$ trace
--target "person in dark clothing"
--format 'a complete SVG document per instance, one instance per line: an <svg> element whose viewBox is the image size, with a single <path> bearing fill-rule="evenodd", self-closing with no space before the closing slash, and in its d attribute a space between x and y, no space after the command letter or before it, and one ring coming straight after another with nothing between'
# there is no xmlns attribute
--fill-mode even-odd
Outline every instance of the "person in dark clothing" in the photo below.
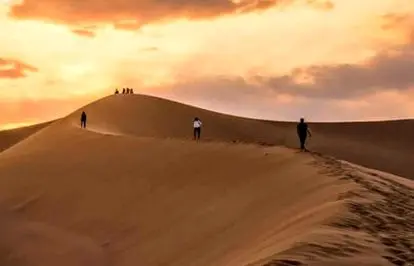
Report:
<svg viewBox="0 0 414 266"><path fill-rule="evenodd" d="M201 131L202 122L201 121L198 117L196 117L193 122L194 134L194 140L198 140L200 139Z"/></svg>
<svg viewBox="0 0 414 266"><path fill-rule="evenodd" d="M303 151L307 151L306 147L305 146L306 140L308 136L311 137L311 134L308 126L307 123L304 122L304 118L301 118L300 121L297 126L297 133L299 138L300 144L300 149Z"/></svg>
<svg viewBox="0 0 414 266"><path fill-rule="evenodd" d="M82 112L81 117L81 128L86 128L87 116L85 112Z"/></svg>
<svg viewBox="0 0 414 266"><path fill-rule="evenodd" d="M123 94L125 94L125 88L123 88L122 93Z"/></svg>
<svg viewBox="0 0 414 266"><path fill-rule="evenodd" d="M117 88L115 91L115 94L119 94L119 90Z"/></svg>

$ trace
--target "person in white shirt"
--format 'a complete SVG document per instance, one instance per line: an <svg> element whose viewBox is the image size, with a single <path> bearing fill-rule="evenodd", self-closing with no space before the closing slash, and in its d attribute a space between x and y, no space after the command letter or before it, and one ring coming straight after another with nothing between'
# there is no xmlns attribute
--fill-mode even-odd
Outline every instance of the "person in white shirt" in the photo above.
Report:
<svg viewBox="0 0 414 266"><path fill-rule="evenodd" d="M194 140L198 140L200 139L201 131L202 122L201 121L198 117L196 117L193 122L194 132Z"/></svg>

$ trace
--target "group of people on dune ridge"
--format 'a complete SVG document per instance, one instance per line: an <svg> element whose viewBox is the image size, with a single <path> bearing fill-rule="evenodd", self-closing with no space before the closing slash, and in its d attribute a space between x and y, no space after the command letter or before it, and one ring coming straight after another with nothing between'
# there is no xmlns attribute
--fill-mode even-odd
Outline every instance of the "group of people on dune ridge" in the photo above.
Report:
<svg viewBox="0 0 414 266"><path fill-rule="evenodd" d="M134 89L132 88L123 88L122 90L122 94L134 94ZM117 89L115 89L115 93L113 94L120 94L120 91Z"/></svg>
<svg viewBox="0 0 414 266"><path fill-rule="evenodd" d="M297 125L297 134L299 139L300 145L300 149L303 151L307 151L305 144L308 137L308 136L311 137L311 133L307 124L306 122L305 124L304 118L301 118L299 123ZM193 121L193 136L194 140L200 140L201 134L202 121L197 117L195 117ZM86 128L87 116L87 114L83 111L81 115L81 128Z"/></svg>

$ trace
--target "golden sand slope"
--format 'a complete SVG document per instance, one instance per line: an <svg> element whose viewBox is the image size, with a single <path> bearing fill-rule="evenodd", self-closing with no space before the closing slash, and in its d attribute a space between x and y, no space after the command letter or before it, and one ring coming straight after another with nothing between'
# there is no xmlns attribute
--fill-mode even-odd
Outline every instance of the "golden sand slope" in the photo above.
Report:
<svg viewBox="0 0 414 266"><path fill-rule="evenodd" d="M79 119L81 111L86 111L90 120L89 130L97 131L101 133L108 133L139 136L144 137L192 139L192 122L195 116L200 117L205 128L202 133L204 140L237 141L251 142L264 141L274 141L274 126L256 120L248 119L217 113L210 111L155 97L138 95L118 95L105 98L91 104L79 110L67 118L70 121L75 125L79 124Z"/></svg>
<svg viewBox="0 0 414 266"><path fill-rule="evenodd" d="M44 123L38 124L31 126L30 126L14 129L0 131L0 152L6 149L23 140L29 136L33 134L39 130L51 124L53 122L48 122Z"/></svg>
<svg viewBox="0 0 414 266"><path fill-rule="evenodd" d="M85 109L89 115L94 129L103 132L129 134L143 136L191 138L191 122L195 115L203 120L205 127L202 133L204 140L209 139L250 142L285 146L297 149L296 123L276 122L268 122L225 115L157 98L138 95L118 95L119 97L108 97L93 104ZM308 146L311 150L334 156L357 164L414 179L414 168L411 164L414 160L414 141L412 141L414 129L414 120L409 120L396 121L349 123L309 123L314 135L309 141ZM78 112L72 117L74 123L78 123L80 113Z"/></svg>
<svg viewBox="0 0 414 266"><path fill-rule="evenodd" d="M310 158L284 149L275 148L264 150L254 146L219 143L196 143L185 141L106 136L90 132L66 128L60 133L61 126L49 129L55 134L55 140L61 139L60 145L43 145L42 136L38 135L39 146L35 148L35 142L21 150L7 150L1 157L0 176L0 195L2 206L7 210L13 210L30 221L37 221L76 235L88 236L104 250L113 265L163 265L242 265L287 247L296 239L288 236L299 238L311 228L341 208L336 202L337 193L345 190L342 182L319 176L314 168L306 165ZM266 251L259 244L264 240L277 244ZM45 139L51 139L51 135L44 135ZM17 163L25 167L16 167Z"/></svg>
<svg viewBox="0 0 414 266"><path fill-rule="evenodd" d="M81 130L78 126L79 111L41 130L0 154L0 246L0 264L13 266L28 265L114 265L229 266L238 265L355 265L402 265L413 261L414 203L412 182L359 168L317 154L305 154L284 148L259 146L252 144L232 143L228 141L270 141L272 124L226 116L201 110L194 114L194 109L174 103L143 97L120 96L107 98L85 108L89 115L89 130ZM185 139L191 137L191 120L194 115L200 116L206 126L204 137L217 141L196 143Z"/></svg>
<svg viewBox="0 0 414 266"><path fill-rule="evenodd" d="M362 165L409 178L414 180L414 168L411 163L414 161L414 141L412 141L414 129L414 120L400 120L398 121L365 122L339 123L310 123L310 127L314 133L314 137L310 140L308 145L311 150L334 156L338 158ZM277 143L291 147L295 147L296 143L295 133L295 124L283 122L268 122L276 126L276 135L281 134L285 134L285 142Z"/></svg>
<svg viewBox="0 0 414 266"><path fill-rule="evenodd" d="M199 116L205 124L202 135L204 140L219 140L277 145L281 145L293 148L298 148L298 142L295 131L296 123L263 121L242 118L220 114L170 101L153 97L138 95L117 95L105 98L82 109L88 112L90 123L89 129L98 131L102 133L174 138L192 138L191 123L194 116ZM411 164L414 160L414 143L411 138L414 131L414 120L401 120L399 121L369 122L349 123L309 123L314 135L308 142L308 147L313 151L331 155L357 164L414 179L414 168ZM0 151L21 139L19 130L0 132ZM75 125L79 125L80 109L68 118ZM24 133L33 133L24 128Z"/></svg>

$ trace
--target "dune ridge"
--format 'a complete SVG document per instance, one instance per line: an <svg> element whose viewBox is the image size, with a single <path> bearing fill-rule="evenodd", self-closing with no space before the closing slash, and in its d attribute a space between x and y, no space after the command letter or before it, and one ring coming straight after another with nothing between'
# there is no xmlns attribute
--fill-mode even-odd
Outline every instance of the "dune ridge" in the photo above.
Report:
<svg viewBox="0 0 414 266"><path fill-rule="evenodd" d="M0 228L3 236L0 240L0 264L9 265L81 265L169 265L173 266L296 265L409 265L414 263L413 221L414 205L413 181L353 165L319 153L300 154L294 150L272 145L292 143L290 127L281 132L281 127L267 122L224 115L152 97L119 95L106 98L91 104L45 127L0 153ZM194 116L201 117L206 127L201 135L206 141L198 143L189 140L192 135L187 126ZM79 129L79 113L85 109L89 115L88 130Z"/></svg>
<svg viewBox="0 0 414 266"><path fill-rule="evenodd" d="M192 133L188 125L195 115L201 116L206 125L203 135L204 141L209 140L256 143L271 145L279 145L295 149L298 145L295 130L296 124L291 122L267 121L230 116L151 96L137 95L117 95L104 98L90 104L61 119L66 121L70 120L73 125L78 125L81 110L86 110L89 114L91 124L89 130L104 134L125 135L133 135L168 138L191 138ZM313 151L325 154L360 165L412 179L414 179L414 168L410 166L414 160L414 145L412 141L412 132L414 132L414 120L400 120L396 121L360 122L326 123L309 123L314 135L307 146ZM0 131L0 152L4 146L9 147L21 140L19 129L14 130ZM5 136L16 139L13 141L5 141ZM43 128L46 124L33 127ZM29 133L36 132L23 130ZM60 123L59 119L54 123Z"/></svg>

